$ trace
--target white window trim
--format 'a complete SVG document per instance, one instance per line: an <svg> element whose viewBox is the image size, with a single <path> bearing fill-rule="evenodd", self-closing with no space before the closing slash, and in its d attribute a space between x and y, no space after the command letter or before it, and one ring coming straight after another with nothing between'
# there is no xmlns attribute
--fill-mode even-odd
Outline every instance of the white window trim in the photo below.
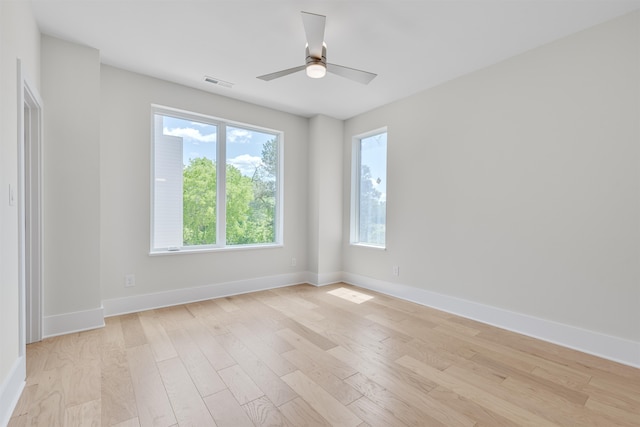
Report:
<svg viewBox="0 0 640 427"><path fill-rule="evenodd" d="M217 248L221 248L225 247L220 242L226 242L226 126L217 126L217 135L216 150L216 154L218 161L218 167L216 167L217 179L217 197L216 206L217 210L216 233ZM217 203L221 200L219 195L223 195L224 203ZM224 167L220 167L221 160L224 160ZM220 221L219 218L224 218L224 221Z"/></svg>
<svg viewBox="0 0 640 427"><path fill-rule="evenodd" d="M387 239L385 230L385 244L381 245L359 241L360 218L359 205L360 184L361 152L360 148L361 140L369 137L383 133L388 133L387 126L356 135L352 137L351 180L351 190L350 201L351 205L350 214L350 245L353 246L381 250L386 250L386 245Z"/></svg>
<svg viewBox="0 0 640 427"><path fill-rule="evenodd" d="M284 246L284 235L283 231L284 219L284 135L283 131L216 117L157 104L151 104L150 119L150 142L151 146L150 167L150 218L149 255L153 256L164 255L174 255L195 253L280 248ZM155 248L153 239L155 226L154 222L155 190L155 139L154 118L156 114L168 115L187 120L198 120L216 126L217 131L216 150L216 159L225 159L225 167L216 169L217 175L217 193L226 195L226 144L221 142L226 142L226 128L230 126L277 135L278 141L278 183L276 188L275 225L274 234L276 240L272 243L266 243L239 245L225 245L221 243L226 241L226 203L217 203L217 218L225 218L225 221L216 221L216 245L208 245L191 246L167 249L161 248Z"/></svg>

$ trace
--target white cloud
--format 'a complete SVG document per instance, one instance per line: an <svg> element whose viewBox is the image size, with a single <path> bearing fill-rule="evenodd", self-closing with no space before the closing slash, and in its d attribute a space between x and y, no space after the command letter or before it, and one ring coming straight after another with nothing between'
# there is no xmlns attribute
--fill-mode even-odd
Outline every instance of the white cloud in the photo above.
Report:
<svg viewBox="0 0 640 427"><path fill-rule="evenodd" d="M234 166L239 169L242 175L248 176L252 176L257 168L263 164L261 158L256 156L252 156L248 154L244 154L228 160L228 163Z"/></svg>
<svg viewBox="0 0 640 427"><path fill-rule="evenodd" d="M244 129L232 128L227 131L227 140L232 143L238 142L239 143L245 143L250 141L252 137L252 132Z"/></svg>
<svg viewBox="0 0 640 427"><path fill-rule="evenodd" d="M191 139L200 142L206 142L204 143L212 142L216 142L216 134L214 133L203 135L198 129L190 128L172 128L170 129L165 127L162 132L166 135L169 135Z"/></svg>

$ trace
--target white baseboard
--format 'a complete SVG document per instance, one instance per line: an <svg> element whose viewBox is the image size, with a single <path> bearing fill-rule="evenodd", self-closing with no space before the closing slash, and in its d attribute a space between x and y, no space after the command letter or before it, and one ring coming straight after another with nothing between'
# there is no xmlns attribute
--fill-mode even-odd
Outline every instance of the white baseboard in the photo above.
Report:
<svg viewBox="0 0 640 427"><path fill-rule="evenodd" d="M307 281L311 284L317 286L324 286L336 283L343 282L344 272L320 273L322 274L317 273L309 272Z"/></svg>
<svg viewBox="0 0 640 427"><path fill-rule="evenodd" d="M342 281L363 288L372 290L395 297L475 320L498 327L607 359L627 365L640 368L640 342L625 339L587 330L564 324L502 309L417 288L410 286L382 281L367 277L344 272Z"/></svg>
<svg viewBox="0 0 640 427"><path fill-rule="evenodd" d="M321 274L306 272L293 273L228 282L192 288L180 289L143 295L103 300L103 308L80 312L44 317L44 336L47 337L96 328L104 326L104 317L112 316L209 299L229 296L305 283L321 286L343 281L350 284L430 307L570 348L624 364L640 368L640 342L612 336L479 303L429 291L411 286L383 281L351 273L337 272Z"/></svg>
<svg viewBox="0 0 640 427"><path fill-rule="evenodd" d="M241 280L191 288L180 289L149 294L103 300L104 313L106 317L148 310L158 308L217 298L282 287L308 282L308 276L306 272L295 273Z"/></svg>
<svg viewBox="0 0 640 427"><path fill-rule="evenodd" d="M26 375L26 359L24 356L20 356L15 362L8 374L6 379L0 386L0 426L6 426L8 423L21 395L25 385Z"/></svg>
<svg viewBox="0 0 640 427"><path fill-rule="evenodd" d="M103 307L82 311L49 316L45 316L43 320L43 338L46 338L60 335L88 330L99 328L104 326L104 316Z"/></svg>

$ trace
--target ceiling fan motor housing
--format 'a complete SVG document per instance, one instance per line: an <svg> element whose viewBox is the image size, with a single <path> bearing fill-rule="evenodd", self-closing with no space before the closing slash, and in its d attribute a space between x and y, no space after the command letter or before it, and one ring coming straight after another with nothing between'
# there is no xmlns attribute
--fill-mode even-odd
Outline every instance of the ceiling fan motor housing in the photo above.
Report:
<svg viewBox="0 0 640 427"><path fill-rule="evenodd" d="M308 66L312 64L319 64L325 67L326 69L326 44L325 46L323 42L322 51L322 57L320 58L314 57L310 54L308 46L306 48L306 65Z"/></svg>

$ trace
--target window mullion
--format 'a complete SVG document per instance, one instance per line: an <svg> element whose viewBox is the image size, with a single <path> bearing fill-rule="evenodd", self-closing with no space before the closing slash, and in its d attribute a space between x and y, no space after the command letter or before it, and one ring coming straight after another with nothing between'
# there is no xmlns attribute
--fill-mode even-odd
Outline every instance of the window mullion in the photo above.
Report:
<svg viewBox="0 0 640 427"><path fill-rule="evenodd" d="M218 126L217 145L217 165L216 169L217 177L216 202L217 212L216 216L217 236L217 246L226 246L226 124L221 124Z"/></svg>

